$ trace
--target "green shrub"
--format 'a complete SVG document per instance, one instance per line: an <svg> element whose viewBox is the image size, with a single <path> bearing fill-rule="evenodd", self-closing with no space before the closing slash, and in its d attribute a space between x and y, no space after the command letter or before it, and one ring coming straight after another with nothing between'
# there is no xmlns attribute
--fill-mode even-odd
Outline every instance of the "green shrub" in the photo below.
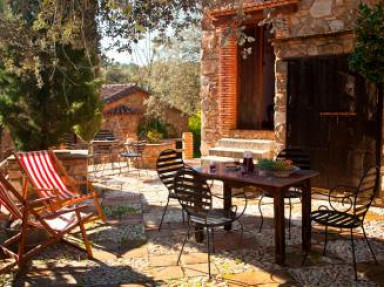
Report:
<svg viewBox="0 0 384 287"><path fill-rule="evenodd" d="M146 136L148 140L149 143L159 143L162 138L163 140L163 135L160 133L155 131L149 130L151 131L148 131Z"/></svg>
<svg viewBox="0 0 384 287"><path fill-rule="evenodd" d="M193 134L194 148L194 157L201 157L201 153L200 149L201 143L201 112L199 111L194 115L189 118L189 129L192 133Z"/></svg>
<svg viewBox="0 0 384 287"><path fill-rule="evenodd" d="M152 118L150 119L146 119L143 123L139 125L137 133L140 137L145 137L149 142L156 143L160 141L161 140L159 139L176 137L177 136L177 132L175 128L170 124L164 123L156 119Z"/></svg>

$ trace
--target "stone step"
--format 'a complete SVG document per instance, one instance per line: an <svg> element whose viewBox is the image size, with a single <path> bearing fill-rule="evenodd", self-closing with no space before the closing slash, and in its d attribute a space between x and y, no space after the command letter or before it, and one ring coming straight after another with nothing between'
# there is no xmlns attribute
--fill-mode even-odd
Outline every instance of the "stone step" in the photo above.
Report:
<svg viewBox="0 0 384 287"><path fill-rule="evenodd" d="M211 148L209 151L209 155L211 156L226 157L242 159L245 151L251 151L253 155L253 159L255 160L263 158L269 158L270 154L271 154L269 149L255 150L256 149L242 148L222 147L218 146L218 147Z"/></svg>
<svg viewBox="0 0 384 287"><path fill-rule="evenodd" d="M236 158L227 157L211 156L204 156L202 157L201 158L201 164L205 164L211 162L211 161L216 162L233 162Z"/></svg>
<svg viewBox="0 0 384 287"><path fill-rule="evenodd" d="M274 150L275 148L275 141L267 139L251 139L231 138L221 138L218 142L218 143L217 147L232 148L250 149L253 150Z"/></svg>
<svg viewBox="0 0 384 287"><path fill-rule="evenodd" d="M269 130L231 130L229 133L229 137L234 138L253 139L267 139L274 140L275 138L275 133L273 130L267 131Z"/></svg>

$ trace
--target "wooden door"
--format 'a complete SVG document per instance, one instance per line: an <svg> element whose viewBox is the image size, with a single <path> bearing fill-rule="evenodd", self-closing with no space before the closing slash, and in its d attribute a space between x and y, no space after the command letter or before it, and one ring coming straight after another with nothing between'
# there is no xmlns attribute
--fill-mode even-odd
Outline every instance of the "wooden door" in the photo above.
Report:
<svg viewBox="0 0 384 287"><path fill-rule="evenodd" d="M247 28L245 33L255 39L255 41L246 43L244 46L239 48L238 57L238 79L239 85L237 115L237 129L253 130L266 129L273 129L273 109L274 87L274 63L275 59L272 46L269 41L269 33L267 28L256 26ZM243 53L244 49L251 49L251 53L245 59Z"/></svg>
<svg viewBox="0 0 384 287"><path fill-rule="evenodd" d="M347 56L329 56L327 57L312 57L290 60L288 67L288 101L287 124L287 144L308 149L311 157L312 168L320 172L320 176L314 179L314 186L325 188L329 188L337 184L356 184L361 176L364 169L375 164L375 144L376 88L371 84L366 83L363 78L349 71L348 66Z"/></svg>

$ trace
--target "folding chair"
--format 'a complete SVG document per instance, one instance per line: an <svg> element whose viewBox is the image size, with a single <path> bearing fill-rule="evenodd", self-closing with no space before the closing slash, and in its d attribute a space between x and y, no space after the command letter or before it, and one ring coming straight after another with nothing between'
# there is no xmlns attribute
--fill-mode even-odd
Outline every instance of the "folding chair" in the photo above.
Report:
<svg viewBox="0 0 384 287"><path fill-rule="evenodd" d="M35 255L39 253L49 246L57 242L64 242L83 250L83 248L72 243L63 238L75 228L79 226L81 231L87 254L89 259L93 257L91 247L89 243L88 238L83 225L93 214L86 214L79 212L87 206L84 205L71 208L63 208L53 212L37 212L35 209L45 202L53 199L48 197L34 200L27 200L23 198L5 178L4 176L0 174L0 204L6 208L12 220L21 220L21 230L1 244L0 248L3 254L16 260L8 268L0 271L5 272L17 264L20 266L24 264ZM34 229L41 229L47 231L50 237L38 245L28 250L26 245L30 232ZM17 251L11 249L14 245Z"/></svg>
<svg viewBox="0 0 384 287"><path fill-rule="evenodd" d="M96 208L98 213L98 217L105 222L105 216L100 205L99 198L90 181L77 181L77 182L69 177L66 171L52 150L44 150L42 151L16 152L15 156L23 170L27 176L23 189L23 197L26 198L27 196L28 183L30 183L39 196L43 198L51 197L55 199L45 202L53 210L60 208L63 206L72 205L88 199L93 199ZM86 184L90 191L89 193L85 194L80 193L79 188L82 184Z"/></svg>

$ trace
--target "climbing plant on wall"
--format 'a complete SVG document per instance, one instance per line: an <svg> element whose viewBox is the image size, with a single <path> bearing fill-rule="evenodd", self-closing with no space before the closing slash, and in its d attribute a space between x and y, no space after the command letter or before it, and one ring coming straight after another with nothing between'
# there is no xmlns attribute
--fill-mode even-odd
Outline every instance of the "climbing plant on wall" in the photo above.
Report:
<svg viewBox="0 0 384 287"><path fill-rule="evenodd" d="M359 7L359 15L356 22L355 31L356 36L354 52L350 56L349 62L351 69L357 72L370 81L375 83L378 89L377 106L377 132L376 136L377 160L376 158L377 165L381 165L381 153L383 137L382 127L383 121L384 73L384 1L379 1L376 5L372 6L365 4L361 4Z"/></svg>

